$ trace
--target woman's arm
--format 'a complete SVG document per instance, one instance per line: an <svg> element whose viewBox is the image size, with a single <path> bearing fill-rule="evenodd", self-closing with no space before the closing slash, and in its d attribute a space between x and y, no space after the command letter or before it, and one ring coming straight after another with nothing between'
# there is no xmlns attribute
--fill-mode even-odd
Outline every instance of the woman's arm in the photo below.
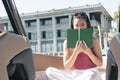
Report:
<svg viewBox="0 0 120 80"><path fill-rule="evenodd" d="M63 64L65 68L65 69L69 69L73 68L73 66L78 54L77 50L69 49L67 47L67 40L65 40L63 44L63 54L64 52L63 59Z"/></svg>
<svg viewBox="0 0 120 80"><path fill-rule="evenodd" d="M93 49L94 53L90 50L92 49L86 48L85 52L86 51L85 53L88 55L95 65L100 66L102 65L102 56L100 48L99 40L96 38L94 38L93 41Z"/></svg>
<svg viewBox="0 0 120 80"><path fill-rule="evenodd" d="M95 57L93 57L93 61L97 66L101 66L103 62L102 57L102 53L101 52L99 40L96 38L94 39L93 40L93 44L94 48L93 48L95 55ZM92 55L91 56L92 58Z"/></svg>

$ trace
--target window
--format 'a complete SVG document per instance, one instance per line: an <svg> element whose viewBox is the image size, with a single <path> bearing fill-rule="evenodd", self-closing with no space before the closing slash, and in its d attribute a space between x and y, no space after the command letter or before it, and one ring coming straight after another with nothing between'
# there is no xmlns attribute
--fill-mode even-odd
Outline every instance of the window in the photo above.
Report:
<svg viewBox="0 0 120 80"><path fill-rule="evenodd" d="M52 25L52 18L47 18L43 19L40 19L41 26L42 25Z"/></svg>
<svg viewBox="0 0 120 80"><path fill-rule="evenodd" d="M53 42L51 41L43 41L45 42L41 42L41 52L45 53L48 52L48 53L53 51Z"/></svg>
<svg viewBox="0 0 120 80"><path fill-rule="evenodd" d="M100 15L103 13L99 12L93 12L88 14L90 14L90 20L95 20L100 24L101 24Z"/></svg>
<svg viewBox="0 0 120 80"><path fill-rule="evenodd" d="M4 24L0 24L0 31L7 31L7 24L3 23Z"/></svg>
<svg viewBox="0 0 120 80"><path fill-rule="evenodd" d="M26 27L36 27L37 25L37 24L36 20L27 20L26 22L25 20Z"/></svg>
<svg viewBox="0 0 120 80"><path fill-rule="evenodd" d="M5 31L14 32L14 30L10 22L8 27L8 23L7 22L5 23L1 23L0 26L0 31Z"/></svg>
<svg viewBox="0 0 120 80"><path fill-rule="evenodd" d="M46 30L46 38L48 39L52 39L53 38L53 34L52 30L48 30L47 32Z"/></svg>
<svg viewBox="0 0 120 80"><path fill-rule="evenodd" d="M67 37L67 30L65 29L60 29L62 30L57 30L57 37Z"/></svg>
<svg viewBox="0 0 120 80"><path fill-rule="evenodd" d="M64 40L58 40L57 45L57 51L63 51L63 44Z"/></svg>
<svg viewBox="0 0 120 80"><path fill-rule="evenodd" d="M28 35L28 39L31 40L31 32L29 32Z"/></svg>
<svg viewBox="0 0 120 80"><path fill-rule="evenodd" d="M63 16L59 17L56 17L56 23L59 24L64 24L69 22L69 20L68 16Z"/></svg>
<svg viewBox="0 0 120 80"><path fill-rule="evenodd" d="M37 32L28 32L28 39L31 40L37 40Z"/></svg>
<svg viewBox="0 0 120 80"><path fill-rule="evenodd" d="M67 37L67 30L66 29L62 29L61 32L61 37Z"/></svg>
<svg viewBox="0 0 120 80"><path fill-rule="evenodd" d="M42 39L45 39L46 37L46 32L44 31L42 31Z"/></svg>
<svg viewBox="0 0 120 80"><path fill-rule="evenodd" d="M53 34L52 30L48 30L46 31L42 31L42 39L52 39L53 38Z"/></svg>
<svg viewBox="0 0 120 80"><path fill-rule="evenodd" d="M61 30L57 30L57 37L61 37Z"/></svg>
<svg viewBox="0 0 120 80"><path fill-rule="evenodd" d="M31 47L33 52L38 52L37 42L29 42L31 43Z"/></svg>

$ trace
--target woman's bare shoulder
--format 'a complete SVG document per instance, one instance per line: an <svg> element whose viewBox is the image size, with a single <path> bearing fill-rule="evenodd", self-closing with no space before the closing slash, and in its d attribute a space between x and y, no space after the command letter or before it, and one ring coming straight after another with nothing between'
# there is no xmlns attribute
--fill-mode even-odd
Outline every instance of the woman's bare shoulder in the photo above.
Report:
<svg viewBox="0 0 120 80"><path fill-rule="evenodd" d="M64 40L64 43L67 43L67 40Z"/></svg>
<svg viewBox="0 0 120 80"><path fill-rule="evenodd" d="M99 39L95 36L93 36L93 45L98 45L99 43Z"/></svg>
<svg viewBox="0 0 120 80"><path fill-rule="evenodd" d="M93 35L93 40L98 40L98 37L94 36Z"/></svg>
<svg viewBox="0 0 120 80"><path fill-rule="evenodd" d="M74 50L71 48L67 48L67 40L64 40L63 44L64 48L65 48L70 51Z"/></svg>
<svg viewBox="0 0 120 80"><path fill-rule="evenodd" d="M67 45L67 40L64 40L63 45Z"/></svg>
<svg viewBox="0 0 120 80"><path fill-rule="evenodd" d="M64 48L68 47L67 46L67 40L64 40L63 45Z"/></svg>

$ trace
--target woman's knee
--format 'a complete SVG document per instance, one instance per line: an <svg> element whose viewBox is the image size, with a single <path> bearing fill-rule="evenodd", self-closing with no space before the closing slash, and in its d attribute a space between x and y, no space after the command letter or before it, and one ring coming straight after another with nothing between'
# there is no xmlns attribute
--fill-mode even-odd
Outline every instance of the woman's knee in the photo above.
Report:
<svg viewBox="0 0 120 80"><path fill-rule="evenodd" d="M54 71L52 67L48 67L45 72L48 73L52 73L50 72Z"/></svg>
<svg viewBox="0 0 120 80"><path fill-rule="evenodd" d="M90 80L100 80L100 74L98 70L96 69L91 71L94 73L92 74L94 75L92 75Z"/></svg>
<svg viewBox="0 0 120 80"><path fill-rule="evenodd" d="M51 67L49 67L46 69L46 73L50 74L49 73L59 72L59 70L55 68Z"/></svg>

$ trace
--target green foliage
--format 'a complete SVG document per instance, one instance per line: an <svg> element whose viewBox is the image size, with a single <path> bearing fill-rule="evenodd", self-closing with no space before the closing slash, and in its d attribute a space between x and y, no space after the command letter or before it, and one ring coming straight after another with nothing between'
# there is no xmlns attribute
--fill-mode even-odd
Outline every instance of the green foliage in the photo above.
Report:
<svg viewBox="0 0 120 80"><path fill-rule="evenodd" d="M119 27L119 23L120 13L120 6L119 4L118 8L114 13L114 19L117 23L117 27Z"/></svg>
<svg viewBox="0 0 120 80"><path fill-rule="evenodd" d="M102 29L101 27L100 31L101 35L101 41L102 45L101 43L103 49L104 47L104 35L108 32L107 29ZM94 29L94 34L93 35L99 39L100 39L99 34L99 33L98 29Z"/></svg>

